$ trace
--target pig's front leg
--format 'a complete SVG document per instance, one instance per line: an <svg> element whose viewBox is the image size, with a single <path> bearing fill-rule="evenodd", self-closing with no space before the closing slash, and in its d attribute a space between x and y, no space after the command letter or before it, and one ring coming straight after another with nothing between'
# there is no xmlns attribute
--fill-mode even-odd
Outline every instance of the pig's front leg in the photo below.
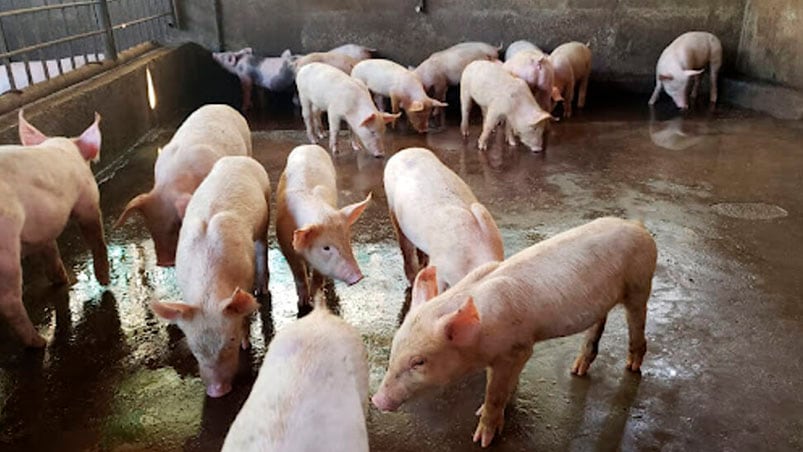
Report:
<svg viewBox="0 0 803 452"><path fill-rule="evenodd" d="M360 144L359 139L352 129L351 131L350 129L350 141L352 149L356 152L360 151Z"/></svg>
<svg viewBox="0 0 803 452"><path fill-rule="evenodd" d="M110 273L107 249L103 233L103 227L101 217L101 213L98 207L94 206L85 210L89 212L75 211L78 221L80 230L85 242L89 246L93 256L93 264L96 280L103 285L108 285L110 281Z"/></svg>
<svg viewBox="0 0 803 452"><path fill-rule="evenodd" d="M502 115L498 113L493 109L489 108L484 118L482 131L478 140L478 148L483 151L487 149L487 143L490 135L496 127L502 117Z"/></svg>
<svg viewBox="0 0 803 452"><path fill-rule="evenodd" d="M517 143L516 140L515 134L513 128L510 124L510 121L506 121L505 124L506 139L509 146L511 147L515 147Z"/></svg>
<svg viewBox="0 0 803 452"><path fill-rule="evenodd" d="M19 228L13 228L14 224L5 224L10 222L0 219L0 312L23 343L29 347L41 348L47 344L46 340L39 335L28 316L22 301L22 272L20 264L21 247L19 237Z"/></svg>
<svg viewBox="0 0 803 452"><path fill-rule="evenodd" d="M481 417L473 437L474 442L480 442L482 447L486 447L490 444L497 432L501 433L504 423L504 410L518 382L519 375L527 361L532 354L532 349L526 347L517 349L512 355L503 358L491 364L487 371L486 397L483 404L476 413Z"/></svg>
<svg viewBox="0 0 803 452"><path fill-rule="evenodd" d="M49 280L54 284L65 284L69 283L69 279L61 258L57 242L54 240L43 246L40 253L44 261L45 273Z"/></svg>
<svg viewBox="0 0 803 452"><path fill-rule="evenodd" d="M315 301L315 297L322 288L324 284L324 276L319 272L313 269L311 273L310 288L309 290L310 294L310 306L313 306Z"/></svg>
<svg viewBox="0 0 803 452"><path fill-rule="evenodd" d="M435 87L434 94L435 92L435 99L445 103L448 88L448 84L445 80L438 83ZM446 112L444 107L435 107L435 111L439 112L438 113L439 117L438 127L442 127L445 126L445 118Z"/></svg>
<svg viewBox="0 0 803 452"><path fill-rule="evenodd" d="M648 102L648 105L654 105L657 101L661 91L662 85L660 80L656 80L656 86L653 92L651 97Z"/></svg>

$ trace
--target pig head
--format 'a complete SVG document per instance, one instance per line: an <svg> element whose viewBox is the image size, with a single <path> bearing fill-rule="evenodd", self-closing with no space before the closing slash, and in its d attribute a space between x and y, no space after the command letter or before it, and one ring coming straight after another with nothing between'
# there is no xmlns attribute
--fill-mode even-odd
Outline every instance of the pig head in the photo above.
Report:
<svg viewBox="0 0 803 452"><path fill-rule="evenodd" d="M400 113L395 114L391 114L375 111L363 119L357 126L352 128L353 132L358 136L364 148L370 153L376 157L380 157L384 155L384 143L383 139L386 128L386 124L395 121L400 115Z"/></svg>
<svg viewBox="0 0 803 452"><path fill-rule="evenodd" d="M658 76L659 81L663 86L668 95L672 98L677 107L683 110L688 109L688 101L687 99L688 85L690 78L701 74L704 70L678 70L665 73L659 73Z"/></svg>
<svg viewBox="0 0 803 452"><path fill-rule="evenodd" d="M258 309L259 305L254 297L237 287L230 298L199 306L182 303L155 301L151 303L152 310L160 317L178 325L186 336L189 347L198 362L200 376L206 386L206 392L211 397L220 397L231 391L233 379L239 367L239 350L241 344L247 344L245 321L247 317Z"/></svg>

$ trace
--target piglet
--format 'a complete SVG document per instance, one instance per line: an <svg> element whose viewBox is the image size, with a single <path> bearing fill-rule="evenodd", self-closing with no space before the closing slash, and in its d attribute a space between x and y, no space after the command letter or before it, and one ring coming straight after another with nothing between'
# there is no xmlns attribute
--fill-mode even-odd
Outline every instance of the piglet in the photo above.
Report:
<svg viewBox="0 0 803 452"><path fill-rule="evenodd" d="M518 53L522 51L534 51L544 53L541 49L529 41L525 40L519 40L510 44L506 50L505 55L505 61L508 61Z"/></svg>
<svg viewBox="0 0 803 452"><path fill-rule="evenodd" d="M225 105L206 105L193 112L178 129L171 140L158 155L154 170L154 186L150 192L138 195L130 201L115 224L119 228L133 213L140 212L153 239L159 266L174 266L178 235L185 209L192 194L207 175L217 160L228 155L251 156L252 148L250 130L244 117L234 109Z"/></svg>
<svg viewBox="0 0 803 452"><path fill-rule="evenodd" d="M450 85L455 86L460 82L462 72L470 62L481 60L497 60L499 48L480 42L464 42L432 54L417 67L415 71L429 95L443 103L446 99L447 90ZM436 107L436 112L439 116L439 126L445 125L445 109Z"/></svg>
<svg viewBox="0 0 803 452"><path fill-rule="evenodd" d="M213 59L219 63L226 70L236 75L240 79L242 91L242 108L244 112L249 110L251 106L252 87L255 85L276 92L286 91L292 88L295 72L292 63L295 59L288 48L278 57L261 57L254 55L252 48L246 48L238 51L212 53Z"/></svg>
<svg viewBox="0 0 803 452"><path fill-rule="evenodd" d="M306 65L313 63L322 63L338 69L347 75L350 74L354 66L358 61L346 54L334 52L315 52L302 56L293 63L293 68L297 72Z"/></svg>
<svg viewBox="0 0 803 452"><path fill-rule="evenodd" d="M398 238L403 257L405 273L411 285L419 269L416 265L417 257L424 261L419 265L426 266L426 262L438 268L439 289L454 285L475 268L486 263L505 259L501 236L494 219L488 211L476 198L466 183L438 159L430 150L423 148L409 148L400 151L388 160L384 173L384 185L387 197L390 217Z"/></svg>
<svg viewBox="0 0 803 452"><path fill-rule="evenodd" d="M320 301L312 313L281 330L271 342L251 393L230 428L223 446L223 452L258 451L310 451L367 452L369 448L365 416L367 411L368 379L367 355L359 333L345 321L329 312Z"/></svg>
<svg viewBox="0 0 803 452"><path fill-rule="evenodd" d="M560 95L553 98L563 97L564 117L571 117L575 90L578 96L577 107L582 109L585 104L588 82L590 77L592 53L588 45L578 42L570 42L561 45L554 49L549 58L554 70L554 84Z"/></svg>
<svg viewBox="0 0 803 452"><path fill-rule="evenodd" d="M649 101L649 105L653 105L657 100L663 87L673 100L678 108L684 110L688 108L687 92L689 79L693 77L694 81L691 97L696 100L701 74L709 65L711 82L710 93L710 102L713 106L717 100L717 76L722 64L722 48L720 40L713 34L705 32L688 32L681 35L665 48L661 54L656 66L656 87Z"/></svg>
<svg viewBox="0 0 803 452"><path fill-rule="evenodd" d="M507 143L513 147L516 143L516 136L535 153L545 149L544 136L549 122L552 118L550 114L540 108L526 82L510 74L500 62L476 61L467 66L463 73L460 85L461 110L462 114L461 131L465 138L469 133L469 116L473 101L481 107L484 116L483 127L478 142L478 148L485 151L491 133L501 121L505 122Z"/></svg>
<svg viewBox="0 0 803 452"><path fill-rule="evenodd" d="M626 311L629 333L629 347L626 369L639 372L646 349L644 331L648 300L657 257L656 245L650 234L641 224L613 218L602 218L565 232L528 248L500 263L492 262L479 267L450 289L438 295L435 268L429 267L421 271L415 280L410 311L393 339L388 370L378 391L371 400L382 411L395 410L406 401L427 389L445 385L482 369L487 368L487 385L484 403L476 413L481 417L473 438L485 448L503 427L505 408L536 342L589 330L572 369L573 374L584 376L596 355L608 312L617 304L622 304Z"/></svg>
<svg viewBox="0 0 803 452"><path fill-rule="evenodd" d="M376 49L354 44L345 44L329 50L329 53L339 53L350 57L357 62L372 58L373 53L375 53Z"/></svg>
<svg viewBox="0 0 803 452"><path fill-rule="evenodd" d="M504 68L513 75L520 78L526 82L531 89L540 107L546 111L551 112L553 108L553 101L557 101L562 100L559 90L554 86L554 69L547 54L537 50L521 50L516 53L505 61Z"/></svg>
<svg viewBox="0 0 803 452"><path fill-rule="evenodd" d="M432 112L433 107L447 107L446 103L430 98L426 93L418 76L412 71L392 61L383 59L369 59L356 64L351 73L352 77L363 82L375 96L389 97L391 101L391 110L394 114L399 112L399 108L404 110L410 122L418 132L423 133L427 131L429 118Z"/></svg>
<svg viewBox="0 0 803 452"><path fill-rule="evenodd" d="M227 156L217 161L208 175L195 192L187 207L178 245L176 268L176 277L184 299L184 303L157 301L151 303L152 310L160 317L178 325L185 335L191 351L198 361L199 372L210 397L220 397L228 393L239 365L239 348L248 346L248 316L260 307L249 291L255 286L257 293L267 293L268 285L267 250L267 237L269 217L270 183L265 169L254 158L243 156Z"/></svg>
<svg viewBox="0 0 803 452"><path fill-rule="evenodd" d="M329 127L329 144L332 154L337 153L337 137L342 119L346 121L352 133L352 146L356 151L359 147L354 135L358 137L364 148L373 155L379 157L385 154L383 139L387 123L395 120L400 114L388 114L378 111L365 84L351 77L347 74L324 63L310 63L299 70L296 81L304 120L309 141L315 144L322 135L320 115L323 111L327 112Z"/></svg>
<svg viewBox="0 0 803 452"><path fill-rule="evenodd" d="M22 275L21 260L24 255L37 252L44 258L46 274L52 282L63 284L69 281L60 256L57 239L71 217L76 220L85 241L92 251L95 277L103 285L109 284L109 265L99 202L99 191L89 163L100 159L101 134L99 127L100 116L96 114L94 123L77 138L48 137L26 121L20 109L19 116L19 134L22 145L0 145L0 312L20 340L28 347L44 347L47 341L38 334L27 314L22 299Z"/></svg>
<svg viewBox="0 0 803 452"><path fill-rule="evenodd" d="M294 276L300 311L312 305L312 299L322 286L324 277L331 277L345 282L350 285L359 282L363 277L352 251L350 240L350 228L363 212L371 198L371 193L363 201L337 209L336 173L331 158L322 147L315 145L302 145L293 149L288 157L286 167L279 181L277 200L278 211L276 228L278 242Z"/></svg>

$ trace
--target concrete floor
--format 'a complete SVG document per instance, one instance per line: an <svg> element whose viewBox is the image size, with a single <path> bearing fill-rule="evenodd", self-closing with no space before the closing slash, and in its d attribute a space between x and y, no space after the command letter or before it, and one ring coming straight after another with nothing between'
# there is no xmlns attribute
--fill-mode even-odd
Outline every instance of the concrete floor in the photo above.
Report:
<svg viewBox="0 0 803 452"><path fill-rule="evenodd" d="M419 137L402 128L388 136L388 149L426 145L463 178L494 215L502 231L508 255L563 230L604 214L644 219L659 245L659 260L647 322L649 348L640 377L625 372L626 328L620 309L610 316L598 358L587 378L570 377L569 369L582 338L570 337L539 344L522 375L517 395L507 411L506 429L493 445L494 450L803 450L803 405L801 372L803 261L798 254L803 240L803 126L725 108L678 117L664 104L653 122L643 100L590 104L589 111L553 127L547 152L536 156L522 149L503 150L501 139L487 155L476 151L477 125L464 145L454 124L442 132ZM155 319L146 306L152 298L179 298L172 269L156 268L152 244L141 222L132 222L121 230L108 230L113 282L107 289L95 283L87 251L72 227L63 235L63 255L76 283L66 288L50 287L34 261L25 268L25 302L34 322L51 343L44 351L23 350L0 325L0 448L13 450L218 450L229 425L247 395L271 335L296 319L296 300L290 273L272 237L270 297L253 323L251 348L233 393L219 400L207 399L193 359L179 331ZM372 391L379 384L387 362L390 343L407 296L400 255L387 216L382 183L383 160L349 152L336 158L341 203L354 202L373 190L375 200L354 228L354 248L366 279L351 288L339 283L327 287L330 301L362 334L370 354ZM478 375L389 415L370 407L368 421L373 451L473 451L474 412L483 397L484 376ZM157 146L167 143L173 130L155 130L100 187L108 228L129 198L150 188ZM289 150L305 141L299 119L268 120L255 119L254 154L268 169L275 187Z"/></svg>

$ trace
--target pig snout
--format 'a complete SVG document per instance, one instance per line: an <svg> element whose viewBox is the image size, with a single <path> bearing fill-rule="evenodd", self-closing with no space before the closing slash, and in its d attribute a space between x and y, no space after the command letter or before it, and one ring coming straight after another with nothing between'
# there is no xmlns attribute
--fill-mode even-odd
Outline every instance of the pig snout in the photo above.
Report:
<svg viewBox="0 0 803 452"><path fill-rule="evenodd" d="M214 398L218 398L223 396L229 393L232 389L231 383L214 382L208 385L206 391L208 396Z"/></svg>
<svg viewBox="0 0 803 452"><path fill-rule="evenodd" d="M364 276L358 268L356 271L357 272L353 272L347 276L344 280L348 285L353 285L357 283L362 280Z"/></svg>
<svg viewBox="0 0 803 452"><path fill-rule="evenodd" d="M164 267L171 267L175 266L175 261L176 251L175 247L170 247L165 245L161 242L154 241L154 245L156 254L157 262L157 266Z"/></svg>
<svg viewBox="0 0 803 452"><path fill-rule="evenodd" d="M402 403L396 401L392 399L380 390L380 392L378 392L371 398L372 402L376 407L382 411L396 411Z"/></svg>

